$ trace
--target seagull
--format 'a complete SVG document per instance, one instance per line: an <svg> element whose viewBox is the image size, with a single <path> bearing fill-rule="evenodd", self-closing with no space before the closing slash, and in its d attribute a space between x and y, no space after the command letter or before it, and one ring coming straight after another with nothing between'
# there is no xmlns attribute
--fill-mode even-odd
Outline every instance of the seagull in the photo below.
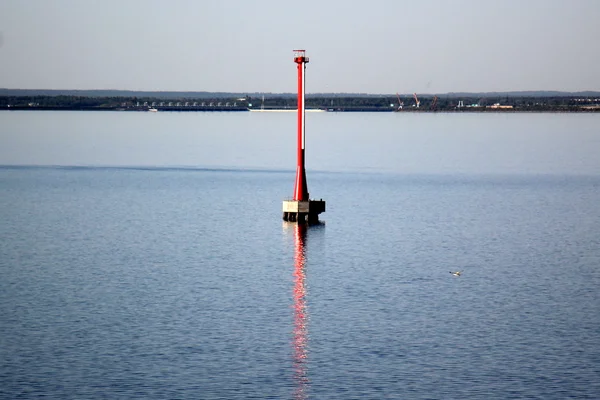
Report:
<svg viewBox="0 0 600 400"><path fill-rule="evenodd" d="M450 273L454 276L461 276L462 271L454 271L456 272L450 271Z"/></svg>

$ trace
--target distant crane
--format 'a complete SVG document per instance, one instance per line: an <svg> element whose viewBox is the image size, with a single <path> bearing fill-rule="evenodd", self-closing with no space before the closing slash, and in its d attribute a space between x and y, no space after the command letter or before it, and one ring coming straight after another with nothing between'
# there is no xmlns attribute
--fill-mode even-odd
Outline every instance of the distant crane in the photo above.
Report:
<svg viewBox="0 0 600 400"><path fill-rule="evenodd" d="M436 96L434 96L432 102L431 106L430 107L431 110L435 110L437 106L438 97Z"/></svg>
<svg viewBox="0 0 600 400"><path fill-rule="evenodd" d="M399 94L397 93L398 104L398 108L396 109L400 110L402 109L404 104L401 100Z"/></svg>
<svg viewBox="0 0 600 400"><path fill-rule="evenodd" d="M419 108L420 104L420 102L418 98L416 93L413 93L413 96L415 100L416 106L416 108Z"/></svg>

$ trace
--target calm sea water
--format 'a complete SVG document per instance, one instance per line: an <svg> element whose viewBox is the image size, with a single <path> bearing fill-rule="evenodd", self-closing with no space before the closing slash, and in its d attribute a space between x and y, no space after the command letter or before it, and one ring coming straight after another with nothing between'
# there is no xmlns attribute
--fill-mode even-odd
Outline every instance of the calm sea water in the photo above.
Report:
<svg viewBox="0 0 600 400"><path fill-rule="evenodd" d="M0 239L0 397L80 399L251 398L304 399L398 398L413 399L599 398L600 384L600 115L538 114L436 115L376 114L307 114L308 184L312 196L328 201L322 224L304 229L281 221L281 200L292 194L294 177L295 115L243 113L148 113L4 112L0 116ZM448 273L463 270L459 278Z"/></svg>

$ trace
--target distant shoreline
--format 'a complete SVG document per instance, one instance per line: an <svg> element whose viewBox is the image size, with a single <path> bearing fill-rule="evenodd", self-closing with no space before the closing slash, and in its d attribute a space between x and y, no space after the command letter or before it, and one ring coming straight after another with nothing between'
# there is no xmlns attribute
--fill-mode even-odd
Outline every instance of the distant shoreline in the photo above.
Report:
<svg viewBox="0 0 600 400"><path fill-rule="evenodd" d="M477 107L453 109L432 110L432 109L410 109L397 110L388 108L362 107L346 107L342 108L306 109L307 113L315 111L334 113L341 112L384 113L414 114L425 113L538 113L596 113L600 112L600 107L586 108L571 108L559 110L553 109L504 109ZM30 106L13 106L9 107L0 107L0 111L72 111L117 112L148 112L151 110L147 107L130 108L88 107L52 107ZM296 112L296 109L285 108L255 109L236 107L205 107L201 108L197 107L173 107L169 108L161 107L153 109L158 112L262 112Z"/></svg>
<svg viewBox="0 0 600 400"><path fill-rule="evenodd" d="M332 112L399 112L404 113L437 112L600 112L600 94L597 96L581 94L577 95L537 96L530 95L512 96L498 94L494 96L456 95L421 95L413 94L409 96L396 94L376 96L360 95L306 96L306 110L314 110ZM279 112L297 110L297 97L280 95L254 97L249 95L238 97L201 97L193 98L185 97L188 93L179 93L180 97L175 98L161 97L123 97L60 95L41 94L37 95L3 95L0 88L0 110L126 111L195 112L231 112L258 111Z"/></svg>

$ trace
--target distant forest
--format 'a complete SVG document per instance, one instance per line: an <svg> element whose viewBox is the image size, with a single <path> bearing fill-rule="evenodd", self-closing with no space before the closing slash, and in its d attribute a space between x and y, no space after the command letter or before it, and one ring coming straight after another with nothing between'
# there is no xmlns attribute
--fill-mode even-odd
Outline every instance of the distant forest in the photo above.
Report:
<svg viewBox="0 0 600 400"><path fill-rule="evenodd" d="M36 90L0 89L0 109L126 110L144 110L151 108L167 111L198 111L216 109L224 111L231 110L297 108L296 94L252 93L254 94L197 92L145 92L102 90ZM587 111L600 111L600 92L510 92L506 93L450 93L438 95L429 94L414 96L410 94L306 94L306 108L325 109L331 111L509 111L560 111L564 112Z"/></svg>

